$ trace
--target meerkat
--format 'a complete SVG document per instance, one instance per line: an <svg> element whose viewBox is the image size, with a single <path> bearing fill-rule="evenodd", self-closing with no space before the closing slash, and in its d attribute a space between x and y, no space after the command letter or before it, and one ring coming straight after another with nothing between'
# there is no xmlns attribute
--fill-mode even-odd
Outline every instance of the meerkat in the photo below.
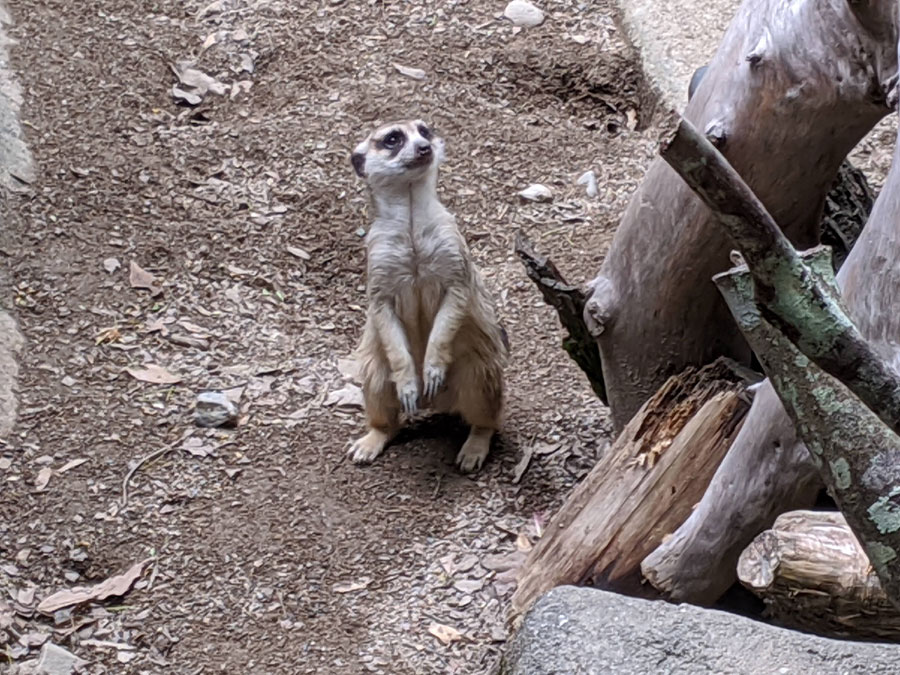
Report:
<svg viewBox="0 0 900 675"><path fill-rule="evenodd" d="M411 414L422 408L459 414L471 429L455 461L464 473L480 469L488 454L491 438L500 428L504 393L503 373L509 350L508 339L497 318L495 306L452 215L442 204L437 193L438 168L444 157L444 143L422 120L395 122L376 129L352 151L351 162L357 174L367 182L375 218L367 235L367 319L356 354L362 382L368 433L353 442L348 453L354 463L369 463L376 459L399 430L401 413Z"/></svg>

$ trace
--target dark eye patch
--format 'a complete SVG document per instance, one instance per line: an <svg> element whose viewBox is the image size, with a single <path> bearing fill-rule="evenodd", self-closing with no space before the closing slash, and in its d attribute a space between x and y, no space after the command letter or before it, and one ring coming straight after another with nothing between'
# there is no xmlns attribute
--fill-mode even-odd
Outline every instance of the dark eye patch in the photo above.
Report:
<svg viewBox="0 0 900 675"><path fill-rule="evenodd" d="M430 129L424 125L420 124L417 128L418 132L423 138L430 141L433 135Z"/></svg>
<svg viewBox="0 0 900 675"><path fill-rule="evenodd" d="M377 142L377 145L380 149L389 150L392 157L397 154L407 140L405 134L400 130L394 129Z"/></svg>

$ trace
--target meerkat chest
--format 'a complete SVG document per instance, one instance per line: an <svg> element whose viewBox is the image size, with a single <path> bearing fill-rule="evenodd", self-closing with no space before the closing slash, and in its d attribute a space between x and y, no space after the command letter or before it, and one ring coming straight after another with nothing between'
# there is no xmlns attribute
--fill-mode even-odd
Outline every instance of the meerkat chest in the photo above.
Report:
<svg viewBox="0 0 900 675"><path fill-rule="evenodd" d="M466 268L465 256L456 237L432 228L408 228L379 233L369 241L368 257L369 279L381 288L393 289L395 295L410 287L432 285L445 286L463 277Z"/></svg>

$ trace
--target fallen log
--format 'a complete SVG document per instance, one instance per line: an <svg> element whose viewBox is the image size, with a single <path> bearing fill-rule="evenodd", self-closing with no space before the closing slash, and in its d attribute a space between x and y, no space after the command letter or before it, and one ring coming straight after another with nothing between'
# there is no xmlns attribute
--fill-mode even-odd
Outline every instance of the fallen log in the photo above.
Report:
<svg viewBox="0 0 900 675"><path fill-rule="evenodd" d="M840 512L794 511L779 515L771 529L758 535L739 557L737 572L740 582L764 602L767 616L783 626L837 638L846 638L900 641L900 613L889 600L863 549Z"/></svg>
<svg viewBox="0 0 900 675"><path fill-rule="evenodd" d="M639 572L640 561L675 527L683 521L701 495L739 428L750 403L744 389L754 374L722 357L703 369L691 369L670 378L642 407L553 518L520 571L511 606L514 618L527 610L535 599L555 585L588 583L596 587L639 595L647 593Z"/></svg>

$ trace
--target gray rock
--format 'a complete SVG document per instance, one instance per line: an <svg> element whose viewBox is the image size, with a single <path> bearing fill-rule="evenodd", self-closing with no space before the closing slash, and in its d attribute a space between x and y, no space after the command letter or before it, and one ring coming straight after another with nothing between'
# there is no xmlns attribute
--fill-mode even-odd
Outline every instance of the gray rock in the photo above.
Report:
<svg viewBox="0 0 900 675"><path fill-rule="evenodd" d="M204 427L232 426L237 422L238 410L235 404L222 392L202 392L197 396L195 412L195 420L198 425Z"/></svg>
<svg viewBox="0 0 900 675"><path fill-rule="evenodd" d="M70 675L76 671L76 668L80 668L88 663L69 651L50 642L48 642L43 645L37 667L37 672L43 675Z"/></svg>
<svg viewBox="0 0 900 675"><path fill-rule="evenodd" d="M900 672L900 645L839 641L782 629L733 614L691 606L644 600L592 589L562 586L544 595L526 616L520 629L509 643L499 669L501 675L596 675L610 673L617 675L652 675L657 673L694 675L727 673L731 675L843 675L856 674L876 675Z"/></svg>

